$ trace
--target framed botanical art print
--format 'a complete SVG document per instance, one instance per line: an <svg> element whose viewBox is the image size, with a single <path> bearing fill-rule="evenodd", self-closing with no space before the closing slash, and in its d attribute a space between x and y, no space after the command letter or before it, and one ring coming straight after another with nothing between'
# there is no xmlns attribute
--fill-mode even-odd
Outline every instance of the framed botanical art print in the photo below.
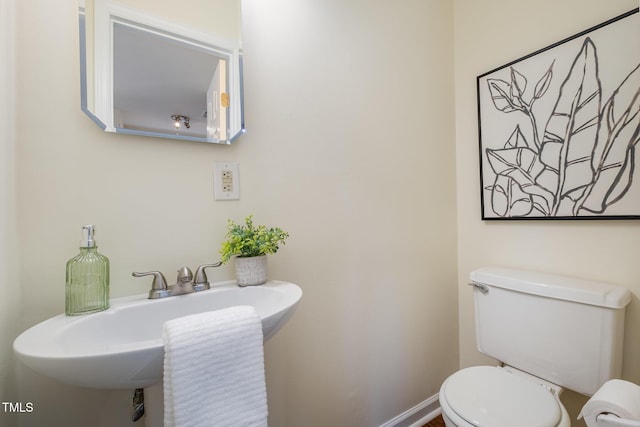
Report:
<svg viewBox="0 0 640 427"><path fill-rule="evenodd" d="M636 9L481 75L477 77L482 219L609 219L640 218L640 173L636 167L640 135L640 16Z"/></svg>

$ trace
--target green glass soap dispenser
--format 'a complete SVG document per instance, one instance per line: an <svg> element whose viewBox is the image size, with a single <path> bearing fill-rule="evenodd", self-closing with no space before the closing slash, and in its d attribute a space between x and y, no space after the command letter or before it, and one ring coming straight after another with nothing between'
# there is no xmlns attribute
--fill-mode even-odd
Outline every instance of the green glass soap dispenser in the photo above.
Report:
<svg viewBox="0 0 640 427"><path fill-rule="evenodd" d="M109 308L109 272L110 266L108 258L97 252L97 245L94 239L95 226L86 224L82 229L82 237L80 243L80 253L66 263L65 311L68 316L88 314L101 311Z"/></svg>

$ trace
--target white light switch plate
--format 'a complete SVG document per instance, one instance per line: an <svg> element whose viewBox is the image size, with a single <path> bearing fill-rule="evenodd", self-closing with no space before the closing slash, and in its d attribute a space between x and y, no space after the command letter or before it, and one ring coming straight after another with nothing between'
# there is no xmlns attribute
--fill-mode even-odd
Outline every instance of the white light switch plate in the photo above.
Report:
<svg viewBox="0 0 640 427"><path fill-rule="evenodd" d="M239 185L239 172L238 163L232 162L214 162L214 200L240 200Z"/></svg>

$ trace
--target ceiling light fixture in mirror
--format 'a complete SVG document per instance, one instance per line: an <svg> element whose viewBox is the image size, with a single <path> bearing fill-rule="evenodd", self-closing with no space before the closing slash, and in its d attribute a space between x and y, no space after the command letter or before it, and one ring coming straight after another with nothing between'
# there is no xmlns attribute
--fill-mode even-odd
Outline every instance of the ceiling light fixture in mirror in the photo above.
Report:
<svg viewBox="0 0 640 427"><path fill-rule="evenodd" d="M242 66L241 13L240 0L186 0L180 3L180 7L151 0L79 0L82 108L104 131L176 139L229 144L244 132ZM176 126L175 116L189 119L180 126Z"/></svg>

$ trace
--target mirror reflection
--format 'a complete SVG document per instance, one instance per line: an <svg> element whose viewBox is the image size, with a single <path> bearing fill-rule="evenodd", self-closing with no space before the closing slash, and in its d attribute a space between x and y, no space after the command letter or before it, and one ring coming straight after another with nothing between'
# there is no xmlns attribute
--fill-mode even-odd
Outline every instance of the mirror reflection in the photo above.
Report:
<svg viewBox="0 0 640 427"><path fill-rule="evenodd" d="M190 0L182 2L178 8L149 0L80 0L80 32L82 108L104 131L219 143L231 143L244 131L240 0Z"/></svg>

